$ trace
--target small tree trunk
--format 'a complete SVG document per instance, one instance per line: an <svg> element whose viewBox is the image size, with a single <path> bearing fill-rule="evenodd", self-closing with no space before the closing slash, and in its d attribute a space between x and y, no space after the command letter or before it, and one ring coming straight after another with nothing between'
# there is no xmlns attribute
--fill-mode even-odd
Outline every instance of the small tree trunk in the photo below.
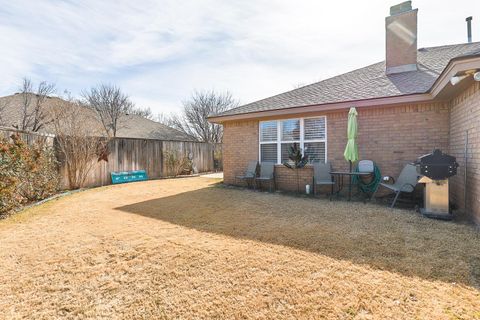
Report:
<svg viewBox="0 0 480 320"><path fill-rule="evenodd" d="M298 170L300 169L297 169L299 168L295 169L296 173L297 185L297 193L300 193L299 188L299 177Z"/></svg>

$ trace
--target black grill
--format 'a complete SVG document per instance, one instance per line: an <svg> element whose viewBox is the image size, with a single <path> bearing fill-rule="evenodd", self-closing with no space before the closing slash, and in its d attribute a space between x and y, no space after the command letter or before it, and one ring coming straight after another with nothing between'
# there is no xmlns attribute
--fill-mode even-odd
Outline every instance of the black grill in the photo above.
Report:
<svg viewBox="0 0 480 320"><path fill-rule="evenodd" d="M424 155L418 158L415 163L417 167L417 172L433 180L444 180L452 176L456 175L458 166L459 166L457 162L455 157L445 154L439 149L435 149L432 153Z"/></svg>

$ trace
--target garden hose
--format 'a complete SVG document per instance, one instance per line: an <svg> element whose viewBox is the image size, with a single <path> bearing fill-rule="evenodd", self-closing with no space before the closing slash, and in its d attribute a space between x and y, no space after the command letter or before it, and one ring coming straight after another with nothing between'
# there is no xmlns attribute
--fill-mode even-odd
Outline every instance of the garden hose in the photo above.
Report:
<svg viewBox="0 0 480 320"><path fill-rule="evenodd" d="M376 190L377 189L382 177L381 174L380 170L376 164L374 162L374 168L373 177L370 182L367 183L360 178L360 176L354 175L352 181L353 183L357 185L360 190L364 193L369 194L373 194ZM358 165L357 165L354 170L355 172L359 172Z"/></svg>

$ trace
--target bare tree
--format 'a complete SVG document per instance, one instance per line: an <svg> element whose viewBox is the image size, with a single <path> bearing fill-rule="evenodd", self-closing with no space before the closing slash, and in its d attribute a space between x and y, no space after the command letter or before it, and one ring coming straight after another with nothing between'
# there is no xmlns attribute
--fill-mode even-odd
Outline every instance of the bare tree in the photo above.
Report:
<svg viewBox="0 0 480 320"><path fill-rule="evenodd" d="M191 137L191 138L196 140L200 140L198 136L191 130L188 123L187 123L183 113L184 112L180 113L182 114L173 112L169 114L163 113L158 114L157 117L156 121L160 123L180 131Z"/></svg>
<svg viewBox="0 0 480 320"><path fill-rule="evenodd" d="M22 100L21 109L22 107L21 113L22 111L21 118L21 122L18 129L22 130L26 130L29 125L31 121L30 111L31 99L32 99L33 87L32 83L30 79L24 78L20 89L20 93Z"/></svg>
<svg viewBox="0 0 480 320"><path fill-rule="evenodd" d="M104 133L103 127L96 116L89 110L77 102L59 100L52 111L54 132L56 137L56 143L57 147L60 152L61 163L65 165L65 169L68 181L68 187L71 189L77 189L83 187L89 174L97 162L104 157L108 143L108 139Z"/></svg>
<svg viewBox="0 0 480 320"><path fill-rule="evenodd" d="M295 84L291 87L293 87L293 89L298 89L306 86L309 84L302 82Z"/></svg>
<svg viewBox="0 0 480 320"><path fill-rule="evenodd" d="M212 91L196 91L189 100L183 101L183 109L180 115L176 114L166 115L163 114L159 115L157 120L169 126L181 131L190 136L200 141L215 143L221 143L223 136L223 128L221 125L210 123L207 118L209 116L217 114L238 106L238 101L235 100L229 92L219 93Z"/></svg>
<svg viewBox="0 0 480 320"><path fill-rule="evenodd" d="M84 91L82 94L85 104L95 111L99 118L108 137L116 137L117 132L120 127L120 120L122 116L129 113L133 110L134 106L127 95L121 92L120 88L113 85L102 84L92 88L88 91Z"/></svg>
<svg viewBox="0 0 480 320"><path fill-rule="evenodd" d="M318 78L308 82L300 82L292 85L293 89L297 89L305 87L318 82L322 81L322 78Z"/></svg>
<svg viewBox="0 0 480 320"><path fill-rule="evenodd" d="M150 120L154 120L155 117L154 116L152 111L149 107L143 108L135 108L135 107L130 111L130 115L131 114L137 115Z"/></svg>
<svg viewBox="0 0 480 320"><path fill-rule="evenodd" d="M20 93L22 98L21 111L21 122L17 128L23 130L36 132L43 128L47 124L51 121L45 103L49 96L55 92L55 84L50 84L44 81L39 83L36 91L34 91L32 82L29 78L24 78L20 89Z"/></svg>
<svg viewBox="0 0 480 320"><path fill-rule="evenodd" d="M164 113L159 113L154 119L154 121L158 122L167 126L170 126L171 120L172 122L172 118L175 117L175 113L168 114Z"/></svg>
<svg viewBox="0 0 480 320"><path fill-rule="evenodd" d="M0 126L6 126L5 120L4 117L5 110L8 106L8 101L6 100L4 101L0 101Z"/></svg>

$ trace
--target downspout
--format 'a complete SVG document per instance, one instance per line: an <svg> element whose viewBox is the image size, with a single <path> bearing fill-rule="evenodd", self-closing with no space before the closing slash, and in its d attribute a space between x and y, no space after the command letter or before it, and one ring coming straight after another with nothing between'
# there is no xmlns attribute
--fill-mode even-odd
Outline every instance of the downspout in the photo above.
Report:
<svg viewBox="0 0 480 320"><path fill-rule="evenodd" d="M465 215L466 215L468 211L467 210L467 176L468 156L468 139L469 141L468 128L466 131L465 147L464 154L464 207Z"/></svg>

